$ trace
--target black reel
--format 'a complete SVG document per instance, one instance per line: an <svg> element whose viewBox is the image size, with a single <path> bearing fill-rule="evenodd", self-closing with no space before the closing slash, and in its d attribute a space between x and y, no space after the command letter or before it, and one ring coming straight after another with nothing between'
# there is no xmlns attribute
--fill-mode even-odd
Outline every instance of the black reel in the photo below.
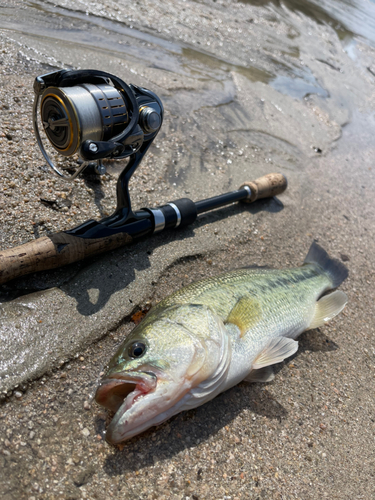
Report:
<svg viewBox="0 0 375 500"><path fill-rule="evenodd" d="M132 85L128 85L117 77L105 72L93 70L79 70L73 71L62 70L36 77L34 84L35 97L33 110L34 120L34 129L38 144L48 164L59 177L71 181L92 162L97 162L97 172L102 174L105 170L101 160L113 158L127 158L144 148L144 153L159 131L163 120L163 107L159 98L152 91ZM82 163L70 177L59 170L54 164L45 149L39 132L38 117L39 101L40 103L40 119L45 133L52 146L59 154L68 157L78 153Z"/></svg>

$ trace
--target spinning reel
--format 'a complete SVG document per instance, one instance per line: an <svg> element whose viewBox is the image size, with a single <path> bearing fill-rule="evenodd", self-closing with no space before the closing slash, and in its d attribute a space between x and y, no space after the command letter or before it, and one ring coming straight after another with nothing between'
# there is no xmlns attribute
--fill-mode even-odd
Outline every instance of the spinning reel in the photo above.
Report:
<svg viewBox="0 0 375 500"><path fill-rule="evenodd" d="M99 222L90 220L77 228L67 232L83 238L94 238L107 236L123 231L123 225L132 222L139 222L137 228L132 230L132 236L138 236L151 224L145 222L153 216L156 229L163 229L161 212L150 209L135 213L132 212L128 186L130 178L142 160L161 127L163 119L163 106L159 98L149 90L132 85L128 85L116 76L105 72L93 70L80 70L72 71L62 70L37 77L34 83L35 98L33 107L34 129L38 144L49 166L62 179L72 181L89 165L96 161L95 172L101 174L106 173L102 159L118 159L129 158L129 162L119 177L117 185L117 209L113 215ZM68 157L78 153L81 164L70 177L57 168L46 151L39 131L38 118L39 102L40 104L40 119L46 136L53 148L63 156Z"/></svg>
<svg viewBox="0 0 375 500"><path fill-rule="evenodd" d="M61 178L71 181L93 161L97 162L97 173L104 173L102 160L106 158L126 158L139 151L143 145L150 145L160 129L163 118L163 107L159 98L152 92L146 89L127 84L115 76L105 72L92 70L74 71L62 70L37 77L34 83L35 98L33 111L34 121L34 129L38 144L49 166ZM45 149L39 132L38 119L38 109L39 101L41 122L45 133L50 143L57 152L66 157L78 153L82 161L81 166L70 176L65 175L55 166Z"/></svg>

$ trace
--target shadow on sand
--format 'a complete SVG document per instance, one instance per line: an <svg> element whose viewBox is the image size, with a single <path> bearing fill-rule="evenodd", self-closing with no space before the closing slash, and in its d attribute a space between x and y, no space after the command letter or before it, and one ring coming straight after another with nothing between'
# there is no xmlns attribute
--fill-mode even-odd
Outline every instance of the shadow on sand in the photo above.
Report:
<svg viewBox="0 0 375 500"><path fill-rule="evenodd" d="M153 428L127 442L122 450L114 447L114 452L107 457L104 468L107 474L111 476L120 475L127 471L134 471L148 467L158 461L164 461L191 447L209 439L227 425L245 410L280 422L288 415L286 409L276 401L270 393L259 384L251 384L241 383L200 407L177 415L157 428ZM244 427L244 433L240 437L253 438L253 433ZM97 420L97 431L104 431L104 421ZM235 446L235 436L233 436L233 446ZM224 462L227 458L222 456Z"/></svg>
<svg viewBox="0 0 375 500"><path fill-rule="evenodd" d="M164 246L173 241L181 241L187 238L193 238L198 227L217 221L236 216L246 211L254 215L260 212L277 213L283 209L283 203L275 197L258 201L250 205L239 203L203 214L199 217L193 225L174 231L168 231L156 235L151 238L143 238L126 247L111 251L107 254L90 258L84 261L72 264L60 269L39 272L13 280L6 284L0 286L0 298L1 302L7 302L26 294L55 287L59 287L68 295L76 299L78 312L86 317L98 312L105 306L111 296L120 290L124 289L135 280L136 270L142 270L150 267L149 257L156 248ZM91 301L89 289L99 290L95 303Z"/></svg>

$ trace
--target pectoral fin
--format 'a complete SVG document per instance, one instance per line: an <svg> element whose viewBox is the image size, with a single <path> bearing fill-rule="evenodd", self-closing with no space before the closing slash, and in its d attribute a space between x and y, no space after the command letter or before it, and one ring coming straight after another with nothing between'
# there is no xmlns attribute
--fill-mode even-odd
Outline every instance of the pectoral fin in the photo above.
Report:
<svg viewBox="0 0 375 500"><path fill-rule="evenodd" d="M251 383L256 382L260 382L264 383L272 381L275 377L273 370L270 366L268 366L258 369L253 369L247 376L244 380L245 381Z"/></svg>
<svg viewBox="0 0 375 500"><path fill-rule="evenodd" d="M297 351L298 347L298 342L292 339L284 337L278 337L271 340L264 350L258 355L254 362L252 366L253 369L257 370L261 368L281 362L292 355Z"/></svg>
<svg viewBox="0 0 375 500"><path fill-rule="evenodd" d="M330 320L342 311L346 304L348 299L345 293L339 290L337 290L327 295L323 296L316 304L315 309L314 316L309 328L310 329L318 328Z"/></svg>
<svg viewBox="0 0 375 500"><path fill-rule="evenodd" d="M258 300L248 294L239 299L230 312L226 320L226 323L231 323L237 326L240 331L242 336L252 327L260 321L262 314L260 305Z"/></svg>

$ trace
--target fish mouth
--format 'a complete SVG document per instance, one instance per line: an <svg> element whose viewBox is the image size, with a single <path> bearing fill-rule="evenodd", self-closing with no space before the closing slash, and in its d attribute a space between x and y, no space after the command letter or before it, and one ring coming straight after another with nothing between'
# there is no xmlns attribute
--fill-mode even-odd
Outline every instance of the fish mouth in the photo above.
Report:
<svg viewBox="0 0 375 500"><path fill-rule="evenodd" d="M97 389L95 399L97 403L115 413L106 430L106 440L111 444L118 444L129 439L153 426L160 424L174 414L173 407L186 391L183 383L181 392L181 384L173 384L169 376L155 368L156 373L148 371L128 371L109 373Z"/></svg>
<svg viewBox="0 0 375 500"><path fill-rule="evenodd" d="M96 392L95 399L98 404L116 413L121 409L121 413L128 411L137 401L146 395L155 390L157 383L157 377L155 373L151 372L145 372L124 371L113 375L109 374L100 384Z"/></svg>

